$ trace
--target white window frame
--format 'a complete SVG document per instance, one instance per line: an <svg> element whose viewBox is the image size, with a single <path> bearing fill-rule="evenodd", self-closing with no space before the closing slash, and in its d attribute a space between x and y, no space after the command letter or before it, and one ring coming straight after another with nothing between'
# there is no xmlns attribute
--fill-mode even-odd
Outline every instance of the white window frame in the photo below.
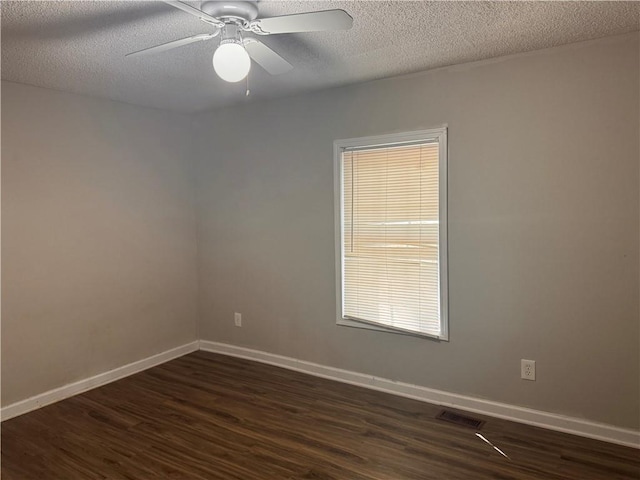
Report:
<svg viewBox="0 0 640 480"><path fill-rule="evenodd" d="M445 341L449 341L448 269L448 250L447 233L448 227L447 204L448 195L447 184L448 153L447 136L447 125L440 127L426 130L338 140L334 141L334 188L335 236L337 323L339 325L412 336L416 336ZM441 330L440 335L431 335L426 333L402 331L357 321L343 317L343 278L344 250L342 228L343 222L342 152L346 149L388 146L437 141L439 145L439 241L440 321Z"/></svg>

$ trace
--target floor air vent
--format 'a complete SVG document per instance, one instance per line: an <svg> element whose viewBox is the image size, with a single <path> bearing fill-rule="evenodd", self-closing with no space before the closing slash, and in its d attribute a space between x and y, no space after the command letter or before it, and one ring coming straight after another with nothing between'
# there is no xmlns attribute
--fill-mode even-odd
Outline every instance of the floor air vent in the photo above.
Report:
<svg viewBox="0 0 640 480"><path fill-rule="evenodd" d="M485 422L481 420L460 414L454 412L449 410L442 410L436 417L437 419L445 421L459 425L477 430L481 429Z"/></svg>

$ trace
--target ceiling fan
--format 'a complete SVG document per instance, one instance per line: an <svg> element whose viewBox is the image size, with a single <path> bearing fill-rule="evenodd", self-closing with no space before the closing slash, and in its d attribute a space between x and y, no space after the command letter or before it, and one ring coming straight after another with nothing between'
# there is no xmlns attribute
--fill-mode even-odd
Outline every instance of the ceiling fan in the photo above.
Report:
<svg viewBox="0 0 640 480"><path fill-rule="evenodd" d="M201 11L185 2L162 0L168 4L196 17L213 28L213 32L200 34L166 43L127 54L130 57L157 53L197 42L210 40L220 35L220 43L213 56L213 67L218 76L228 82L239 82L248 75L252 59L273 76L292 70L293 66L278 54L254 37L243 38L243 32L261 35L339 30L351 29L353 18L343 10L337 9L280 16L268 18L258 18L258 7L256 1L201 1Z"/></svg>

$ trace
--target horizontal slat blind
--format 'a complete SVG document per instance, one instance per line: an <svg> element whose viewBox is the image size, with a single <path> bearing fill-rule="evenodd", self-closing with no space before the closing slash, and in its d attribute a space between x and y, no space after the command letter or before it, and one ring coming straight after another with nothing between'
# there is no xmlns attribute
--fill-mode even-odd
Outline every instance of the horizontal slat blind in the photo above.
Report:
<svg viewBox="0 0 640 480"><path fill-rule="evenodd" d="M343 317L414 332L436 335L440 333L439 241L439 143L420 144L345 151L342 155L343 217Z"/></svg>

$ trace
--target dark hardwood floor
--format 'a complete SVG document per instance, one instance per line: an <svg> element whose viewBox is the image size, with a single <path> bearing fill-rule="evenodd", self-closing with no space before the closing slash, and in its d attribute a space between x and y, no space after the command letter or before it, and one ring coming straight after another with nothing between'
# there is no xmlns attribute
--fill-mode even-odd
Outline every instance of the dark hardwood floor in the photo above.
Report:
<svg viewBox="0 0 640 480"><path fill-rule="evenodd" d="M481 434L507 454L508 459L477 436L476 431L434 419L440 407L244 360L201 352L197 352L128 378L2 423L2 480L147 479L341 479L345 480L460 479L640 479L640 454L637 450L486 417Z"/></svg>

